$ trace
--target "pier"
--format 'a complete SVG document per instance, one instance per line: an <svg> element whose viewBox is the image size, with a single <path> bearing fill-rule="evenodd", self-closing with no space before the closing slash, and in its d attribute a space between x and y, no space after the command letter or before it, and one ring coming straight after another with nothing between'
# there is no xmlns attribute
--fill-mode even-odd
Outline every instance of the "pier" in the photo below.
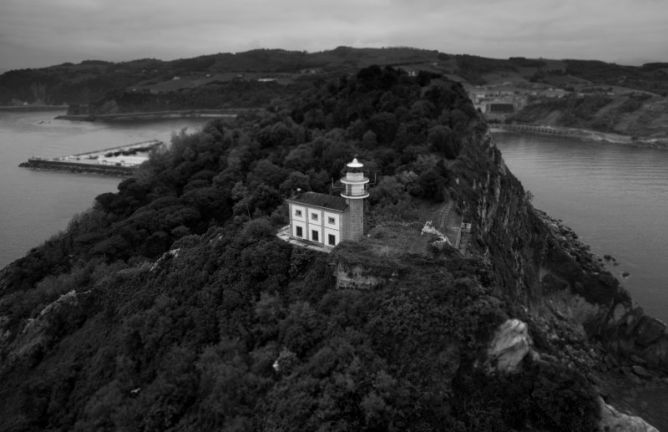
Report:
<svg viewBox="0 0 668 432"><path fill-rule="evenodd" d="M101 121L105 122L128 121L145 121L164 120L186 118L197 118L210 119L217 118L229 120L235 120L239 113L250 111L250 109L198 109L196 110L180 110L137 112L98 114L68 114L57 116L56 119L75 121Z"/></svg>
<svg viewBox="0 0 668 432"><path fill-rule="evenodd" d="M537 125L521 124L494 124L491 128L506 131L527 134L548 135L568 137L581 137L583 134L581 130L562 127L557 127Z"/></svg>
<svg viewBox="0 0 668 432"><path fill-rule="evenodd" d="M64 171L79 173L90 173L115 176L131 176L139 166L148 159L150 151L164 146L164 142L157 140L150 140L141 142L71 155L48 159L46 158L33 157L19 165L20 167Z"/></svg>
<svg viewBox="0 0 668 432"><path fill-rule="evenodd" d="M29 104L24 105L6 105L0 106L0 111L7 112L26 112L49 111L58 111L65 110L69 107L66 105L47 105Z"/></svg>

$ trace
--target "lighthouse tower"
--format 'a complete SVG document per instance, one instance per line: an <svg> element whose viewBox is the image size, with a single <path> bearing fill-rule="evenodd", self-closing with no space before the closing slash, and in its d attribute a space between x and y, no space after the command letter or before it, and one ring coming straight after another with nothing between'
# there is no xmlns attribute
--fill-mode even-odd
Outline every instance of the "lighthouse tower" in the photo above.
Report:
<svg viewBox="0 0 668 432"><path fill-rule="evenodd" d="M364 165L354 158L352 162L348 163L345 177L340 180L345 188L341 195L346 201L349 207L348 218L344 232L344 239L355 241L362 239L364 228L364 199L368 197L367 186L369 179L364 176L363 169Z"/></svg>

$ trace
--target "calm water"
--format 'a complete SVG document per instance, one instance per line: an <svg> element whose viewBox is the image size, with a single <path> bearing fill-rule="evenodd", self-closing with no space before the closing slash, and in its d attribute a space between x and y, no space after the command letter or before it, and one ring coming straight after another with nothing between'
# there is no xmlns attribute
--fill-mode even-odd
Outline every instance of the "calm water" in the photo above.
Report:
<svg viewBox="0 0 668 432"><path fill-rule="evenodd" d="M20 163L32 156L51 157L111 147L155 138L168 142L173 131L178 131L184 128L197 128L202 125L202 120L172 120L165 122L124 123L111 125L53 120L59 112L20 113L0 112L0 268L23 255L31 248L37 246L56 233L66 228L72 216L89 208L98 194L115 190L120 178L31 170L17 167Z"/></svg>
<svg viewBox="0 0 668 432"><path fill-rule="evenodd" d="M578 233L581 239L592 247L592 251L599 255L610 254L616 258L619 265L610 269L630 292L635 301L653 316L668 322L668 151L636 148L624 146L578 142L560 138L498 134L495 139L509 168L534 195L533 205L561 219ZM620 278L623 271L631 273L627 279Z"/></svg>

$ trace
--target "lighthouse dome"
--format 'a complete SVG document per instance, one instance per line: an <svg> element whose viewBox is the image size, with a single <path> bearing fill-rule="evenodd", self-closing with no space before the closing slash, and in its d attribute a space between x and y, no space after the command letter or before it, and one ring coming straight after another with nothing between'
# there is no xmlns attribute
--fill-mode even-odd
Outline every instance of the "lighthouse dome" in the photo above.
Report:
<svg viewBox="0 0 668 432"><path fill-rule="evenodd" d="M354 158L352 162L348 163L347 166L349 168L362 168L364 165L357 160L357 158Z"/></svg>

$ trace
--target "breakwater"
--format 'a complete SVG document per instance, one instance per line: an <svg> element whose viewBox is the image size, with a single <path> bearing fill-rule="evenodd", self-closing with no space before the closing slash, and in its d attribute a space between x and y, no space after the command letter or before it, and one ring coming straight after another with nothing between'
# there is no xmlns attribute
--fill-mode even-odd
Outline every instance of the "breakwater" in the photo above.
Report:
<svg viewBox="0 0 668 432"><path fill-rule="evenodd" d="M236 109L204 109L200 110L180 110L162 111L140 112L115 113L109 114L69 114L57 116L56 119L76 121L102 121L106 122L125 121L136 121L177 119L198 118L220 118L234 120L242 110Z"/></svg>
<svg viewBox="0 0 668 432"><path fill-rule="evenodd" d="M108 148L49 159L32 157L19 165L20 167L63 171L77 173L90 173L114 176L130 176L147 159L150 152L164 145L163 141L155 140L149 140L122 146Z"/></svg>
<svg viewBox="0 0 668 432"><path fill-rule="evenodd" d="M115 166L107 165L95 165L83 163L69 162L35 158L30 158L29 160L20 164L19 167L50 170L63 171L75 173L88 173L112 176L119 176L123 177L132 175L136 167Z"/></svg>
<svg viewBox="0 0 668 432"><path fill-rule="evenodd" d="M50 111L65 110L69 107L66 105L6 105L4 106L0 106L0 111L11 112L29 112Z"/></svg>
<svg viewBox="0 0 668 432"><path fill-rule="evenodd" d="M586 129L564 127L545 125L517 124L494 124L489 126L492 132L508 132L526 135L532 135L551 136L591 142L608 143L666 150L668 147L668 138L664 137L635 137L614 133L603 132Z"/></svg>
<svg viewBox="0 0 668 432"><path fill-rule="evenodd" d="M537 125L517 124L497 124L492 126L492 129L503 131L527 134L547 135L565 137L578 137L583 136L584 131L572 128L558 127Z"/></svg>

